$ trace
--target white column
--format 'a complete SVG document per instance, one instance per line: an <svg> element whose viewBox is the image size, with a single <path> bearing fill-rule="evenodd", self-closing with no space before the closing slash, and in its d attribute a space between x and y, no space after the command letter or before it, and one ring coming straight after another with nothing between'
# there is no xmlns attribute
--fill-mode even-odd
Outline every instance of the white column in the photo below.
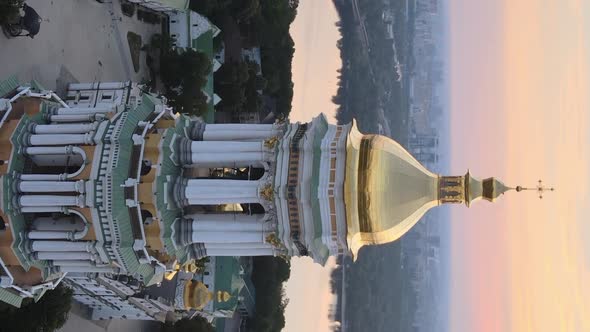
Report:
<svg viewBox="0 0 590 332"><path fill-rule="evenodd" d="M264 143L261 141L244 142L228 141L193 141L191 144L191 153L205 153L209 152L215 154L221 153L244 152L259 152L264 150Z"/></svg>
<svg viewBox="0 0 590 332"><path fill-rule="evenodd" d="M59 239L63 240L68 239L72 236L72 232L64 231L40 231L34 230L36 231L31 231L27 233L27 237L30 239L47 239L45 240L54 239Z"/></svg>
<svg viewBox="0 0 590 332"><path fill-rule="evenodd" d="M193 232L192 237L192 243L244 243L260 242L264 242L264 237L263 232L230 232L208 231L203 232Z"/></svg>
<svg viewBox="0 0 590 332"><path fill-rule="evenodd" d="M20 181L18 186L20 192L28 192L32 193L37 192L72 192L85 193L85 185L83 180L78 181Z"/></svg>
<svg viewBox="0 0 590 332"><path fill-rule="evenodd" d="M261 151L257 152L245 152L223 153L191 153L191 164L204 167L246 167L257 164L265 160L265 153Z"/></svg>
<svg viewBox="0 0 590 332"><path fill-rule="evenodd" d="M29 136L29 141L31 145L40 146L62 145L93 144L93 134L58 134L38 135L34 134Z"/></svg>
<svg viewBox="0 0 590 332"><path fill-rule="evenodd" d="M242 131L226 130L212 131L208 129L209 125L208 125L205 130L203 134L203 139L204 141L241 140L262 140L278 135L278 132L270 130L268 131Z"/></svg>
<svg viewBox="0 0 590 332"><path fill-rule="evenodd" d="M36 259L43 260L90 260L93 258L91 253L85 252L49 252L41 251L35 253Z"/></svg>
<svg viewBox="0 0 590 332"><path fill-rule="evenodd" d="M107 113L113 111L113 109L111 108L77 108L73 107L75 108L60 108L56 111L55 115L79 115L86 114Z"/></svg>
<svg viewBox="0 0 590 332"><path fill-rule="evenodd" d="M33 133L38 134L78 134L87 133L92 131L96 129L97 125L96 123L87 123L85 124L61 124L41 125L37 125L33 127Z"/></svg>
<svg viewBox="0 0 590 332"><path fill-rule="evenodd" d="M276 128L273 124L244 124L234 123L232 124L207 124L205 128L211 131L229 131L227 130L234 131L270 131Z"/></svg>
<svg viewBox="0 0 590 332"><path fill-rule="evenodd" d="M78 206L83 207L85 203L83 196L68 196L46 195L23 195L19 197L19 202L22 207L29 207L52 206Z"/></svg>
<svg viewBox="0 0 590 332"><path fill-rule="evenodd" d="M42 213L57 212L64 213L67 209L61 206L26 206L28 207L23 207L19 210L23 213Z"/></svg>
<svg viewBox="0 0 590 332"><path fill-rule="evenodd" d="M193 219L192 226L193 232L198 231L262 231L265 227L265 223L256 216L227 214L213 214L209 215L205 214L200 214L198 215L192 215L188 217Z"/></svg>
<svg viewBox="0 0 590 332"><path fill-rule="evenodd" d="M264 249L273 248L272 244L261 242L255 242L251 243L204 243L206 250L213 249Z"/></svg>
<svg viewBox="0 0 590 332"><path fill-rule="evenodd" d="M91 261L85 260L53 260L53 265L56 266L76 266L83 267L81 266L89 267L93 267L94 265Z"/></svg>
<svg viewBox="0 0 590 332"><path fill-rule="evenodd" d="M31 247L32 251L54 251L58 252L83 251L89 251L92 246L90 242L83 241L79 242L61 241L45 241L37 240L31 242Z"/></svg>
<svg viewBox="0 0 590 332"><path fill-rule="evenodd" d="M272 248L266 248L264 249L207 249L207 255L210 256L226 257L231 256L274 256L274 252Z"/></svg>
<svg viewBox="0 0 590 332"><path fill-rule="evenodd" d="M187 181L188 186L203 187L209 187L221 189L236 188L258 188L259 182L255 180L245 180L223 179L191 179Z"/></svg>
<svg viewBox="0 0 590 332"><path fill-rule="evenodd" d="M21 180L30 181L61 181L65 179L67 175L68 174L23 174L20 176Z"/></svg>
<svg viewBox="0 0 590 332"><path fill-rule="evenodd" d="M256 203L259 201L258 194L258 181L238 180L226 180L204 179L194 179L188 181L184 194L187 201L192 205L203 205L210 204L215 205L220 204L243 203Z"/></svg>
<svg viewBox="0 0 590 332"><path fill-rule="evenodd" d="M90 122L94 119L94 115L92 114L65 114L61 115L51 115L49 118L51 122L64 123L86 122Z"/></svg>
<svg viewBox="0 0 590 332"><path fill-rule="evenodd" d="M70 146L61 146L57 147L47 146L43 146L39 147L27 147L24 152L28 155L63 155L80 154L85 156L84 150L78 147ZM70 135L65 135L68 136Z"/></svg>

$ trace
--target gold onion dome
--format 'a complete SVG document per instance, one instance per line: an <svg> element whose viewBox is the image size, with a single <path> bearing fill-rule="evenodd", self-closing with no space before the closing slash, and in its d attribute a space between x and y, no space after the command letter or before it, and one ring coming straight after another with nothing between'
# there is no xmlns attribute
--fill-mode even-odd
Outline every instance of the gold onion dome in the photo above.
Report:
<svg viewBox="0 0 590 332"><path fill-rule="evenodd" d="M209 290L202 282L196 281L188 281L185 286L184 295L184 305L187 310L193 309L198 310L203 309L213 298L213 294Z"/></svg>
<svg viewBox="0 0 590 332"><path fill-rule="evenodd" d="M362 135L357 129L354 122L347 143L347 169L345 181L345 194L348 230L348 243L354 257L357 257L358 251L363 245L383 244L397 240L419 221L422 216L431 208L439 204L438 195L438 176L428 170L398 143L387 137L376 135Z"/></svg>
<svg viewBox="0 0 590 332"><path fill-rule="evenodd" d="M482 180L473 177L470 173L460 176L441 176L428 170L397 142L384 136L360 134L354 122L347 140L346 155L345 198L348 230L347 241L354 258L356 258L361 247L367 245L384 244L397 240L413 227L430 208L447 203L463 203L468 206L475 201L484 200L492 202L508 191L536 190L541 198L544 191L555 189L543 187L541 180L536 188L510 187L493 177Z"/></svg>

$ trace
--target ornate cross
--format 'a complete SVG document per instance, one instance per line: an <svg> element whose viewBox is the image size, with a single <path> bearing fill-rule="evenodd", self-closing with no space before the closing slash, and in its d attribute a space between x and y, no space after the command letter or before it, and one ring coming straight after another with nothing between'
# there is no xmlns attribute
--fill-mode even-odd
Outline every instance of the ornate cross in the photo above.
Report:
<svg viewBox="0 0 590 332"><path fill-rule="evenodd" d="M542 199L545 192L548 191L553 191L556 189L552 187L548 187L544 186L542 180L539 180L537 186L534 188L528 188L519 186L515 187L517 192L524 191L529 191L536 190L538 194L540 199Z"/></svg>

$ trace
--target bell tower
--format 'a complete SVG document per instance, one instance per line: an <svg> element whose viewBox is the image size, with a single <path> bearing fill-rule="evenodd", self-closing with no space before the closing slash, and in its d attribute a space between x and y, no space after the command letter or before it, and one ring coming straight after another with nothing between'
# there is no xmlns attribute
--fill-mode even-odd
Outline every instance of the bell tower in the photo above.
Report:
<svg viewBox="0 0 590 332"><path fill-rule="evenodd" d="M438 199L441 204L460 204L465 202L466 192L466 187L465 182L467 175L465 176L443 176L439 177L438 184Z"/></svg>

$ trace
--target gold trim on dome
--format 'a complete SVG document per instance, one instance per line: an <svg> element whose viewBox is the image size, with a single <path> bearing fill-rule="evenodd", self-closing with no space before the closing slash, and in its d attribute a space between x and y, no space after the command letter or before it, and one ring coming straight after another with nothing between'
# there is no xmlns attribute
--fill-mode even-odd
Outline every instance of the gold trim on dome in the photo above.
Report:
<svg viewBox="0 0 590 332"><path fill-rule="evenodd" d="M424 205L403 221L395 226L384 231L368 233L366 232L359 232L348 238L349 246L355 261L358 257L358 252L363 246L370 245L376 245L389 243L397 240L411 229L422 217L429 209L439 205L438 201L434 200Z"/></svg>

